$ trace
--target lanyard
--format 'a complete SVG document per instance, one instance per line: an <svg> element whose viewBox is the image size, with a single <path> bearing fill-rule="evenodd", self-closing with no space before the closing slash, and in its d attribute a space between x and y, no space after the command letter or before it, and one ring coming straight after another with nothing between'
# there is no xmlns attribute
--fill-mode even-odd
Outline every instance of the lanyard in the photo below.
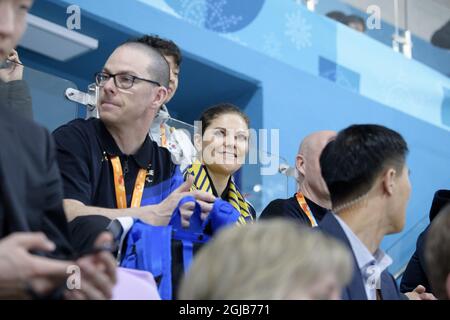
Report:
<svg viewBox="0 0 450 320"><path fill-rule="evenodd" d="M296 195L296 197L297 201L301 208L307 216L309 219L312 227L317 227L318 225L306 201L304 196L301 192L297 192Z"/></svg>
<svg viewBox="0 0 450 320"><path fill-rule="evenodd" d="M120 160L118 156L115 156L110 158L113 169L117 208L122 209L127 208L125 185L122 168ZM141 168L138 173L135 184L132 197L131 206L129 207L140 207L141 202L145 183L146 175L146 170Z"/></svg>
<svg viewBox="0 0 450 320"><path fill-rule="evenodd" d="M160 126L161 145L163 147L167 147L167 143L166 130L164 123L161 123Z"/></svg>

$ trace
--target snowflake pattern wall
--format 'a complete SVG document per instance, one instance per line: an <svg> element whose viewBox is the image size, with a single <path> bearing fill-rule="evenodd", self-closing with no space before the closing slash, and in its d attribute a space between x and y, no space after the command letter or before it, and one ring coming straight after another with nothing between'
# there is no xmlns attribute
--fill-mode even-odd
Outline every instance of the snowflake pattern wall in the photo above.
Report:
<svg viewBox="0 0 450 320"><path fill-rule="evenodd" d="M227 33L239 31L251 23L258 15L265 1L266 0L253 0L243 3L243 0L164 0L181 18L196 26L201 27L220 33Z"/></svg>
<svg viewBox="0 0 450 320"><path fill-rule="evenodd" d="M223 14L223 7L227 4L227 0L218 0L214 2L199 0L180 0L182 9L181 14L187 21L196 25L200 23L210 30L214 30L218 32L226 32L233 26L242 20L242 16L232 15L228 16Z"/></svg>
<svg viewBox="0 0 450 320"><path fill-rule="evenodd" d="M241 46L254 49L268 56L306 72L329 79L338 85L413 116L419 118L439 127L449 126L450 116L449 98L445 96L442 89L438 90L434 86L448 87L446 80L435 75L414 63L407 64L397 56L392 55L384 48L365 38L356 37L353 31L331 23L309 11L302 0L141 0L155 4L163 2L165 11L172 10L175 16L201 28L216 32L222 37L228 39ZM367 64L361 64L361 59L348 59L349 55L358 54L358 48L352 52L348 48L358 47L348 39L357 39L368 48L372 48L365 54L372 59L377 59L379 54L384 57L379 63L384 66L400 64L412 69L417 76L410 77L411 69L403 76L388 67L381 73ZM324 70L320 69L320 55L338 65L338 67ZM423 81L423 75L428 75L435 80L436 86ZM346 72L342 67L352 70L356 75Z"/></svg>
<svg viewBox="0 0 450 320"><path fill-rule="evenodd" d="M270 32L270 33L264 35L263 38L263 46L262 48L265 53L274 58L282 58L282 56L281 49L282 45L276 34L274 32Z"/></svg>
<svg viewBox="0 0 450 320"><path fill-rule="evenodd" d="M312 34L312 27L302 15L302 11L298 9L292 13L287 13L285 16L286 20L285 27L285 34L297 50L312 46L312 40L311 42Z"/></svg>

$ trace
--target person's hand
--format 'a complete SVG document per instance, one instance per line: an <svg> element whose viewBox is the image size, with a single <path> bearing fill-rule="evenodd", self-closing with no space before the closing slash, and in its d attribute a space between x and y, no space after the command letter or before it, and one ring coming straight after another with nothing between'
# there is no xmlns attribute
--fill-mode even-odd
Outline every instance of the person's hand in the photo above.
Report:
<svg viewBox="0 0 450 320"><path fill-rule="evenodd" d="M86 255L78 259L76 263L80 268L80 273L81 277L80 282L81 288L77 289L67 289L65 293L65 298L68 299L83 300L87 299L92 300L100 300L111 299L113 288L116 283L116 263L111 253L106 251L99 251L99 252ZM93 249L100 248L111 247L112 241L113 241L112 236L109 232L105 232L100 234L95 243Z"/></svg>
<svg viewBox="0 0 450 320"><path fill-rule="evenodd" d="M189 191L193 183L193 177L189 174L187 180L175 190L163 201L159 204L153 207L152 211L153 217L148 216L148 214L143 214L140 218L148 223L158 225L168 225L175 209L182 198L189 195L193 196L200 205L202 213L201 214L202 219L204 220L212 209L215 198L213 195L203 191ZM194 202L187 202L180 209L182 217L182 224L185 228L189 226L190 217L192 216L195 206Z"/></svg>
<svg viewBox="0 0 450 320"><path fill-rule="evenodd" d="M429 293L426 292L426 288L424 286L420 285L419 285L411 292L405 293L409 300L437 300L435 296L433 294Z"/></svg>
<svg viewBox="0 0 450 320"><path fill-rule="evenodd" d="M24 67L19 58L17 51L13 49L7 59L9 60L9 67L4 69L0 69L0 79L4 82L8 82L18 80L22 80Z"/></svg>
<svg viewBox="0 0 450 320"><path fill-rule="evenodd" d="M32 289L34 293L43 296L50 294L55 289L64 284L67 277L67 273L68 267L74 262L62 261L35 255L29 252L32 250L44 252L50 252L55 249L55 245L42 233L33 233L15 233L6 237L0 241L0 298L17 299L24 299L31 298L27 289Z"/></svg>

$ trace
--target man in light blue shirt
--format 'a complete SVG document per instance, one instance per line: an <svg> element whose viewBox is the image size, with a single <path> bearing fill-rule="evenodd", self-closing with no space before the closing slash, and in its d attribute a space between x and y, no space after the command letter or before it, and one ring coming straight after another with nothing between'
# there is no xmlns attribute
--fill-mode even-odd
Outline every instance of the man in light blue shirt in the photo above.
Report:
<svg viewBox="0 0 450 320"><path fill-rule="evenodd" d="M337 137L324 148L320 158L321 171L330 193L333 213L328 213L319 224L320 229L340 240L352 250L354 261L354 268L351 282L343 291L341 298L355 300L371 300L434 299L432 295L425 293L422 286L405 295L401 294L393 277L387 270L393 260L379 248L384 235L398 233L404 228L407 204L411 190L408 168L405 161L408 150L406 142L399 133L380 125L353 125L337 133Z"/></svg>
<svg viewBox="0 0 450 320"><path fill-rule="evenodd" d="M380 290L381 286L381 275L392 263L392 259L380 249L378 248L374 254L371 253L364 244L338 215L334 215L334 216L343 230L349 241L354 255L358 264L358 268L360 269L366 294L369 300L377 300L377 289Z"/></svg>

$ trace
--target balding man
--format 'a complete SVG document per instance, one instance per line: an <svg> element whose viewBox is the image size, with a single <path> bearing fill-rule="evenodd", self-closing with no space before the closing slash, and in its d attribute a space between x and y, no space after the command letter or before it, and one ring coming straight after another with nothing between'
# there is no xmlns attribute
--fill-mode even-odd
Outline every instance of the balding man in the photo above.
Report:
<svg viewBox="0 0 450 320"><path fill-rule="evenodd" d="M184 182L178 166L173 163L169 151L159 146L147 135L157 112L168 97L169 77L169 65L159 51L149 45L144 37L129 41L115 49L100 72L95 75L96 84L100 89L98 107L100 117L86 120L77 119L57 129L54 133L57 149L58 162L62 175L64 187L64 204L71 228L71 232L78 249L82 250L90 248L96 236L108 226L112 219L128 217L138 218L152 225L167 225L180 199L189 193L190 181ZM213 196L202 192L192 193L200 202L205 213L212 209Z"/></svg>
<svg viewBox="0 0 450 320"><path fill-rule="evenodd" d="M304 224L315 227L325 214L331 207L330 199L327 187L321 175L321 170L319 160L322 151L328 142L336 136L336 131L319 131L311 134L304 138L300 145L296 159L296 166L298 175L299 189L293 197L286 199L277 199L271 202L263 211L260 218L286 217L295 219Z"/></svg>

